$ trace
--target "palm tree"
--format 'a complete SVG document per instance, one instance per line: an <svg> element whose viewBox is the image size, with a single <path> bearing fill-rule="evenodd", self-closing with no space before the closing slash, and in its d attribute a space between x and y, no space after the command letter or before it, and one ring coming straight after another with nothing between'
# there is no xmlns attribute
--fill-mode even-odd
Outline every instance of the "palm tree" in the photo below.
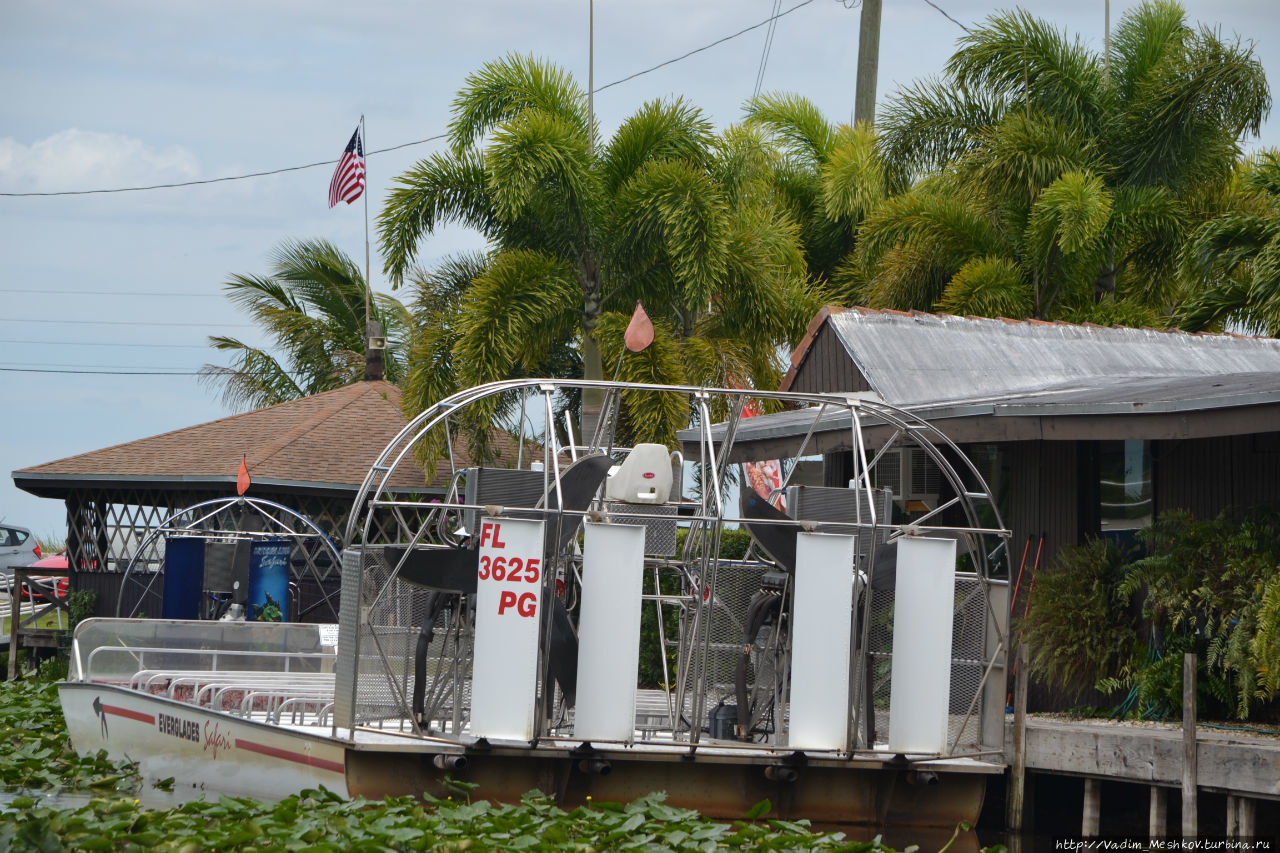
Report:
<svg viewBox="0 0 1280 853"><path fill-rule="evenodd" d="M831 124L812 102L800 95L768 93L750 100L746 107L746 123L763 128L783 154L776 171L777 188L800 225L810 277L818 281L830 279L837 267L854 248L857 229L863 218L892 192L903 189L889 184L891 173L882 160L873 129L867 125Z"/></svg>
<svg viewBox="0 0 1280 853"><path fill-rule="evenodd" d="M585 95L569 75L532 57L508 56L470 75L454 102L449 151L424 160L400 177L379 219L380 240L392 282L403 283L422 239L447 222L480 230L490 246L483 256L452 260L419 283L420 300L442 305L441 287L457 301L418 329L405 403L416 412L448 390L503 378L544 374L602 379L619 370L621 378L718 383L730 380L773 388L781 375L777 346L796 342L822 299L806 283L797 225L770 190L775 157L759 132L737 127L717 137L700 111L681 100L647 103L625 121L604 147L592 148ZM686 424L687 414L659 406L631 408L630 426L635 436L662 439ZM657 328L654 346L622 360L622 334L637 300L642 301Z"/></svg>
<svg viewBox="0 0 1280 853"><path fill-rule="evenodd" d="M276 354L227 336L210 336L211 347L231 354L232 366L206 365L201 370L201 381L221 387L224 401L231 409L242 410L267 406L326 391L361 380L365 369L365 279L356 263L327 241L285 241L273 251L269 276L234 275L223 285L230 299L245 310L273 343ZM404 376L409 324L408 312L396 298L376 293L371 304L372 319L381 323L388 342L383 361L386 380L397 384Z"/></svg>
<svg viewBox="0 0 1280 853"><path fill-rule="evenodd" d="M923 81L905 89L883 110L879 133L890 184L916 181L909 191L888 201L864 220L855 257L837 272L838 283L872 306L1128 323L1161 323L1187 296L1176 263L1182 241L1204 211L1204 199L1219 193L1229 179L1243 136L1257 133L1271 102L1262 68L1249 47L1226 42L1209 29L1192 30L1176 2L1153 0L1127 12L1117 28L1110 63L1023 10L994 16L962 38L942 80Z"/></svg>
<svg viewBox="0 0 1280 853"><path fill-rule="evenodd" d="M1184 273L1203 286L1182 310L1179 325L1191 331L1218 330L1228 326L1251 333L1280 337L1280 151L1266 150L1243 162L1231 187L1229 208L1197 229L1184 247L1181 258Z"/></svg>

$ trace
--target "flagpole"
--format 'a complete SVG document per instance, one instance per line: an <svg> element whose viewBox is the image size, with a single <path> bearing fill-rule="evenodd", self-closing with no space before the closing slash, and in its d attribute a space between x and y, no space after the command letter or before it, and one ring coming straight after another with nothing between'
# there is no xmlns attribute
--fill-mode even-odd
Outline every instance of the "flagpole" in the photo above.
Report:
<svg viewBox="0 0 1280 853"><path fill-rule="evenodd" d="M366 318L366 347L371 333L370 325L371 321L371 294L370 253L368 205L369 187L368 147L365 126L365 117L363 113L360 118L360 143L362 147L365 173L365 187L363 191L366 268L365 310Z"/></svg>

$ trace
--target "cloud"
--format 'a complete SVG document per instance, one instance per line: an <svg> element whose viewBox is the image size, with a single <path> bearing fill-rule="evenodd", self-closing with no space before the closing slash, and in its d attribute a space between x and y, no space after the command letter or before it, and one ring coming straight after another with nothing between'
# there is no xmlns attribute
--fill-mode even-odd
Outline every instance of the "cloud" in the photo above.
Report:
<svg viewBox="0 0 1280 853"><path fill-rule="evenodd" d="M32 191L46 192L68 190L99 189L190 180L200 177L199 163L194 154L185 148L173 146L158 151L139 139L118 134L83 130L72 127L26 146L11 137L0 138L0 186L9 192Z"/></svg>

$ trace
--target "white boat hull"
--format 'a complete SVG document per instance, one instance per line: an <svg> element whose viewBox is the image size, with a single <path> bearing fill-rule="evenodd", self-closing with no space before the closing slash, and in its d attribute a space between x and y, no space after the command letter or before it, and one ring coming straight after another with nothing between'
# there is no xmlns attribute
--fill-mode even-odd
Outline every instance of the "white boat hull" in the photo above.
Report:
<svg viewBox="0 0 1280 853"><path fill-rule="evenodd" d="M99 683L61 682L58 692L72 743L79 754L91 754L103 748L112 760L137 762L144 780L150 782L172 778L176 789L193 788L273 800L310 788L323 787L347 796L345 746L323 736L204 710L184 702Z"/></svg>

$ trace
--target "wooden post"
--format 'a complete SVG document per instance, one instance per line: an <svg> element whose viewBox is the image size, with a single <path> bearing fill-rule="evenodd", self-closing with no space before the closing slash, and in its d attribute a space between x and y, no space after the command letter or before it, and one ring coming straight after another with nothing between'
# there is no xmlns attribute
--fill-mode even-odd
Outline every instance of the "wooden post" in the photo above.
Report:
<svg viewBox="0 0 1280 853"><path fill-rule="evenodd" d="M1252 839L1257 835L1256 824L1256 800L1246 797L1237 797L1236 809L1238 837L1242 839Z"/></svg>
<svg viewBox="0 0 1280 853"><path fill-rule="evenodd" d="M1100 833L1100 802L1101 784L1100 780L1094 777L1086 777L1084 781L1083 814L1082 812L1081 834L1082 838L1088 838L1097 837Z"/></svg>
<svg viewBox="0 0 1280 853"><path fill-rule="evenodd" d="M879 44L881 24L882 0L863 0L861 15L857 70L855 85L854 123L874 124L875 102L877 85Z"/></svg>
<svg viewBox="0 0 1280 853"><path fill-rule="evenodd" d="M1167 831L1167 799L1164 791L1160 786L1151 785L1149 789L1150 798L1148 835L1150 839L1161 839L1166 837Z"/></svg>
<svg viewBox="0 0 1280 853"><path fill-rule="evenodd" d="M18 628L21 615L21 601L19 591L18 574L15 568L10 584L10 597L11 601L10 616L8 671L7 676L9 681L13 682L16 678L17 670L16 666L18 647Z"/></svg>
<svg viewBox="0 0 1280 853"><path fill-rule="evenodd" d="M1226 838L1233 839L1239 837L1238 814L1238 810L1239 798L1233 795L1226 796Z"/></svg>
<svg viewBox="0 0 1280 853"><path fill-rule="evenodd" d="M1196 680L1197 656L1193 653L1186 653L1184 657L1183 680L1183 728L1184 746L1182 782L1182 838L1186 840L1196 838L1198 833L1197 824L1197 761L1196 738Z"/></svg>
<svg viewBox="0 0 1280 853"><path fill-rule="evenodd" d="M1026 770L1025 739L1027 692L1028 647L1024 644L1019 644L1017 652L1014 691L1013 764L1010 770L1007 803L1007 827L1010 833L1020 834L1024 825L1024 809L1026 789Z"/></svg>

